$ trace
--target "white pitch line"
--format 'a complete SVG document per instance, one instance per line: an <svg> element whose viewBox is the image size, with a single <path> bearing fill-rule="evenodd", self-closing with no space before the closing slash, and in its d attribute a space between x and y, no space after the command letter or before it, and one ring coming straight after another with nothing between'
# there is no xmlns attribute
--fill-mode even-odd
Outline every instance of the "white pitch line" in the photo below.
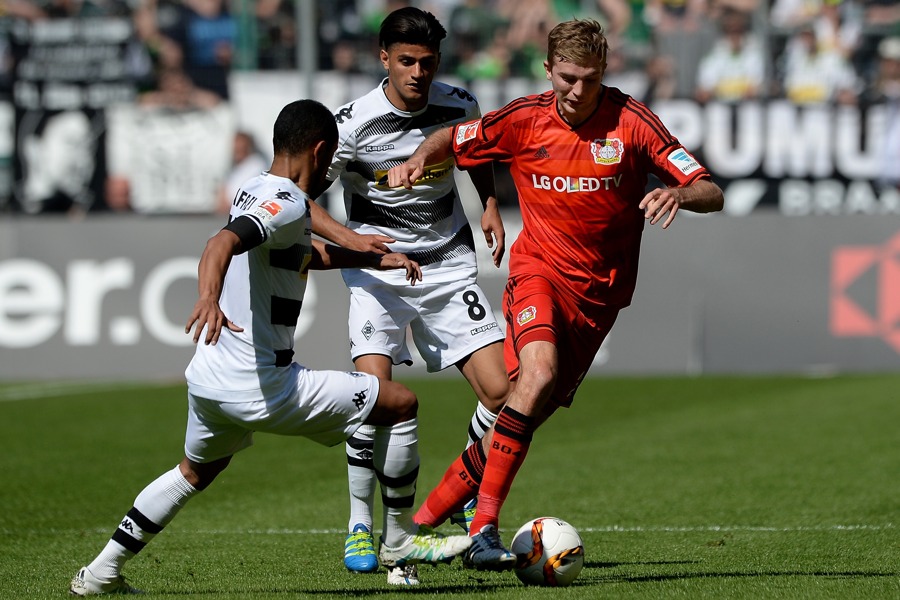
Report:
<svg viewBox="0 0 900 600"><path fill-rule="evenodd" d="M122 390L140 389L153 386L166 387L166 383L143 382L139 383L131 382L93 382L51 382L17 385L4 388L0 388L0 402L5 402L77 395L88 393L103 392Z"/></svg>
<svg viewBox="0 0 900 600"><path fill-rule="evenodd" d="M738 525L722 526L717 525L703 526L628 526L615 525L576 527L579 532L588 533L672 533L713 532L757 532L768 533L822 532L879 531L892 530L897 527L892 523L882 524L838 524L834 525L777 527L773 526L742 526ZM332 528L326 529L300 529L278 528L252 529L184 529L173 526L170 532L193 535L340 535L347 533L345 529ZM30 530L10 528L0 528L0 534L9 535L32 533L51 535L71 535L84 533L107 534L111 531L109 527L84 529L52 529ZM508 533L513 530L501 529Z"/></svg>
<svg viewBox="0 0 900 600"><path fill-rule="evenodd" d="M859 523L847 525L801 525L785 527L779 527L759 525L702 525L682 527L675 526L605 525L586 527L576 527L581 533L701 533L708 532L713 533L744 532L777 533L845 531L885 531L897 528L893 523L869 524ZM283 529L173 529L172 532L200 535L336 535L348 533L343 529ZM57 535L77 532L109 533L109 528L62 530L41 530L40 533ZM10 534L20 530L0 529L0 533ZM513 530L502 529L508 532Z"/></svg>

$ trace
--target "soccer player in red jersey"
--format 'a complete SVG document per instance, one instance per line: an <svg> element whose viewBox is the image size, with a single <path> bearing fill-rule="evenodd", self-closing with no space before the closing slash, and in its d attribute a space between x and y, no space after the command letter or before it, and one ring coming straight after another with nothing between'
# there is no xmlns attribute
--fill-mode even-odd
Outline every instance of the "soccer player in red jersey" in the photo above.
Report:
<svg viewBox="0 0 900 600"><path fill-rule="evenodd" d="M567 407L621 309L629 305L635 287L641 237L645 222L667 228L681 209L704 214L723 209L724 193L649 108L617 89L602 85L609 45L598 22L578 19L560 23L549 34L545 70L553 90L517 99L477 120L438 131L425 140L407 162L389 171L389 184L411 188L427 167L452 155L462 170L489 161L508 162L519 196L524 227L510 250L509 277L503 299L507 329L504 354L514 388L498 418L481 443L473 445L453 463L415 516L418 523L434 526L443 522L459 505L478 494L478 508L470 530L472 545L463 559L469 567L492 570L512 569L516 558L503 545L498 532L500 510L528 450L534 432L558 407ZM666 186L645 193L650 173Z"/></svg>

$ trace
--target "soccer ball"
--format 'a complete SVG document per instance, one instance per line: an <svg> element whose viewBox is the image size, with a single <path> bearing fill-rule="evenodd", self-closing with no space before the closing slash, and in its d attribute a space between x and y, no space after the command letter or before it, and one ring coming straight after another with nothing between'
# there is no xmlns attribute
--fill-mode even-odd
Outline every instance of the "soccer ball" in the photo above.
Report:
<svg viewBox="0 0 900 600"><path fill-rule="evenodd" d="M517 557L515 572L519 579L527 585L554 586L568 586L581 572L584 562L584 549L582 540L576 529L568 523L555 517L541 517L525 523L515 534L510 549Z"/></svg>

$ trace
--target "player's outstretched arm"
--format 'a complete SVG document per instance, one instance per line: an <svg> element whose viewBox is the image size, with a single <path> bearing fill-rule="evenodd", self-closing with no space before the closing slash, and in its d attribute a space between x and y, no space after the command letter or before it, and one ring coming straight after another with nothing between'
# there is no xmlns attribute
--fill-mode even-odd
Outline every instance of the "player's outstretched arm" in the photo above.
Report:
<svg viewBox="0 0 900 600"><path fill-rule="evenodd" d="M226 273L232 257L241 251L240 238L233 232L223 229L208 241L200 260L198 268L198 299L185 327L185 333L190 334L192 327L196 324L192 341L197 344L205 327L206 333L203 343L215 345L219 339L223 326L237 333L244 330L228 320L218 304Z"/></svg>
<svg viewBox="0 0 900 600"><path fill-rule="evenodd" d="M407 162L390 169L388 173L388 186L393 187L404 187L409 190L423 173L426 165L441 162L449 157L451 153L451 128L443 128L433 133L422 142Z"/></svg>
<svg viewBox="0 0 900 600"><path fill-rule="evenodd" d="M505 231L499 209L499 204L496 194L493 163L483 163L471 168L468 172L484 208L484 212L481 218L481 226L487 246L492 250L492 257L495 267L499 267L505 252Z"/></svg>
<svg viewBox="0 0 900 600"><path fill-rule="evenodd" d="M333 243L343 247L362 252L389 253L390 249L386 244L397 241L388 236L373 234L359 234L337 221L321 206L313 201L309 201L313 233Z"/></svg>
<svg viewBox="0 0 900 600"><path fill-rule="evenodd" d="M724 205L724 195L720 187L708 180L703 179L685 187L653 189L641 201L638 207L644 211L645 219L649 220L651 225L655 225L665 217L661 228L666 229L674 219L678 211L682 208L691 212L702 213L714 212L722 209Z"/></svg>
<svg viewBox="0 0 900 600"><path fill-rule="evenodd" d="M313 240L312 254L308 269L313 270L325 270L343 268L373 268L379 270L404 269L406 273L406 279L413 285L418 281L422 281L422 272L418 263L408 258L405 254L399 253L380 254L369 252L360 252L322 242L318 240Z"/></svg>

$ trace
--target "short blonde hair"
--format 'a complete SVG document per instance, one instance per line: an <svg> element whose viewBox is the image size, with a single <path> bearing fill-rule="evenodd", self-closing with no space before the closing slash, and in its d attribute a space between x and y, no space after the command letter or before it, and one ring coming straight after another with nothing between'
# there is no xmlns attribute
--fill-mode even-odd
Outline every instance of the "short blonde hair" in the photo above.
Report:
<svg viewBox="0 0 900 600"><path fill-rule="evenodd" d="M608 42L603 32L601 24L593 19L574 19L569 21L561 22L552 29L548 35L548 52L547 57L548 65L553 65L554 59L581 65L590 61L595 57L599 58L602 66L605 70L607 64Z"/></svg>

